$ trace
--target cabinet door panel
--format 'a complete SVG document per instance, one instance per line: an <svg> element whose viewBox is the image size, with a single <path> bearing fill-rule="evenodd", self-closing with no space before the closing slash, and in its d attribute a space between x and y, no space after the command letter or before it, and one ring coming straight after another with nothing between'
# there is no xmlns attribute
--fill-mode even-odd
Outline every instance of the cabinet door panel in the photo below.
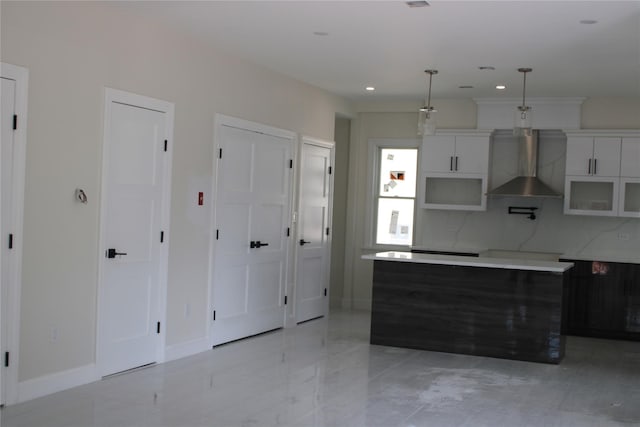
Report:
<svg viewBox="0 0 640 427"><path fill-rule="evenodd" d="M567 142L566 169L566 175L589 175L591 171L591 160L593 156L593 137L568 137Z"/></svg>
<svg viewBox="0 0 640 427"><path fill-rule="evenodd" d="M623 138L622 142L620 176L625 177L640 178L640 138Z"/></svg>
<svg viewBox="0 0 640 427"><path fill-rule="evenodd" d="M432 172L452 172L453 166L453 160L455 148L455 136L449 135L444 136L440 135L424 137L421 152L421 164L422 170Z"/></svg>
<svg viewBox="0 0 640 427"><path fill-rule="evenodd" d="M489 155L489 141L487 137L467 136L457 136L455 142L455 154L454 163L457 167L457 172L462 173L486 173L488 169Z"/></svg>
<svg viewBox="0 0 640 427"><path fill-rule="evenodd" d="M615 177L619 176L620 168L620 156L621 138L611 137L597 137L594 141L594 162L593 164L592 173L597 176L604 176Z"/></svg>

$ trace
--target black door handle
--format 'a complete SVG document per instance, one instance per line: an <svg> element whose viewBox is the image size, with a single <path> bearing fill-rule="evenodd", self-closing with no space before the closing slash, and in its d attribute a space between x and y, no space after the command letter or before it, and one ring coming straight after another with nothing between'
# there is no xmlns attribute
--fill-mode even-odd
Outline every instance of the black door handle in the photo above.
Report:
<svg viewBox="0 0 640 427"><path fill-rule="evenodd" d="M305 241L304 239L300 239L299 244L301 245L299 246L304 246L304 245L312 242L309 241Z"/></svg>
<svg viewBox="0 0 640 427"><path fill-rule="evenodd" d="M268 246L270 244L266 243L263 243L259 241L251 241L250 244L250 248L252 249L256 248L260 248L264 246Z"/></svg>
<svg viewBox="0 0 640 427"><path fill-rule="evenodd" d="M121 252L117 252L117 250L113 248L111 248L107 250L107 258L111 259L121 255L127 255L127 253Z"/></svg>

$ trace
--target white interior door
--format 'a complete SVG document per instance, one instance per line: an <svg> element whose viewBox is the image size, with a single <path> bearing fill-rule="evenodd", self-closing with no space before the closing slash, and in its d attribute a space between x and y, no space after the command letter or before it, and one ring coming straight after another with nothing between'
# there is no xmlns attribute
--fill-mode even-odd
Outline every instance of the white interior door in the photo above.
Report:
<svg viewBox="0 0 640 427"><path fill-rule="evenodd" d="M25 156L26 151L27 95L28 69L5 63L0 63L0 190L0 330L0 404L11 404L17 402L19 346L20 295L24 186Z"/></svg>
<svg viewBox="0 0 640 427"><path fill-rule="evenodd" d="M8 323L6 303L8 299L8 293L10 277L10 255L9 243L11 232L11 209L13 173L12 174L14 138L13 119L15 112L15 80L0 77L1 86L0 91L1 97L0 101L1 105L0 128L1 139L0 154L0 184L1 188L0 207L0 221L1 235L0 264L1 289L0 296L0 348L1 352L0 379L0 404L5 404L5 380L6 362L5 358L9 350L7 341L8 331Z"/></svg>
<svg viewBox="0 0 640 427"><path fill-rule="evenodd" d="M328 293L330 250L330 226L332 183L331 177L332 147L320 145L303 140L301 157L299 211L296 289L296 321L300 322L326 315L328 307Z"/></svg>
<svg viewBox="0 0 640 427"><path fill-rule="evenodd" d="M98 367L102 376L126 370L158 361L161 348L161 303L166 281L166 264L163 260L163 248L166 243L166 231L163 227L163 208L168 198L168 185L165 181L168 157L165 147L168 142L170 113L156 109L156 105L148 105L143 97L121 100L115 95L106 105L104 182L101 287L99 299L99 328Z"/></svg>
<svg viewBox="0 0 640 427"><path fill-rule="evenodd" d="M215 252L213 266L211 343L216 345L282 327L284 323L285 307L284 303L287 268L290 213L290 194L292 139L221 124L218 128L217 175L215 213Z"/></svg>

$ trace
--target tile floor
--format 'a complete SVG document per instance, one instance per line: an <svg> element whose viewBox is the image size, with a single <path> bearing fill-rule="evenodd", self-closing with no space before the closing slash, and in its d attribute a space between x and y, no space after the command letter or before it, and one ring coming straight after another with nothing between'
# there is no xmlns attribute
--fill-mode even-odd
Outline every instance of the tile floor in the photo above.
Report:
<svg viewBox="0 0 640 427"><path fill-rule="evenodd" d="M125 374L2 409L0 417L2 427L109 427L328 426L405 426L640 426L640 343L569 337L566 359L559 366L368 345L369 313L336 311L327 318L310 321L295 328L277 331L227 345L190 357Z"/></svg>

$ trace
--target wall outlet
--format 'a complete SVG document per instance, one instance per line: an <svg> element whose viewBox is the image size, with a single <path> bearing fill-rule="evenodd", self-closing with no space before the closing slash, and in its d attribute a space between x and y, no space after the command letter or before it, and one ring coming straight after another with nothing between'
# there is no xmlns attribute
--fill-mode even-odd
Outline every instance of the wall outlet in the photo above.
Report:
<svg viewBox="0 0 640 427"><path fill-rule="evenodd" d="M630 239L630 235L627 233L618 233L618 238L619 240L628 241Z"/></svg>

